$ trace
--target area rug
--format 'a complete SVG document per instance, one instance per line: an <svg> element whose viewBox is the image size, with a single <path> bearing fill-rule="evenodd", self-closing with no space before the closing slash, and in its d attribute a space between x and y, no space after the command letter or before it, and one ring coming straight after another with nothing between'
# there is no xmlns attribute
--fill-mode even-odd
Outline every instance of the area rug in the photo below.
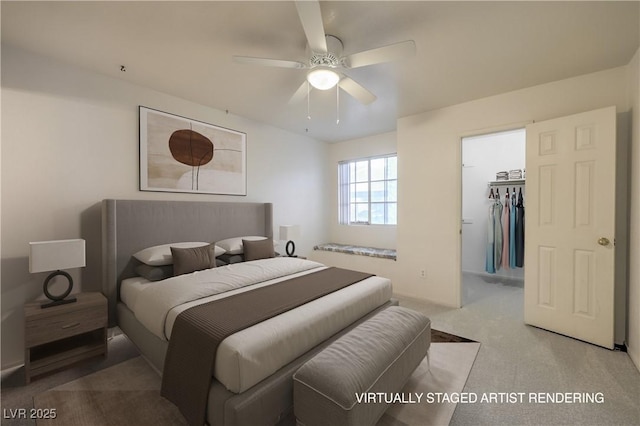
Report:
<svg viewBox="0 0 640 426"><path fill-rule="evenodd" d="M414 399L408 403L393 404L385 413L378 423L378 426L433 426L448 425L453 415L457 404L450 402L438 402L445 394L449 396L462 392L480 347L480 343L431 343L429 357L424 360L414 372L401 392L408 400L412 394ZM421 395L419 403L417 395Z"/></svg>
<svg viewBox="0 0 640 426"><path fill-rule="evenodd" d="M53 425L88 426L154 425L160 426L188 425L175 406L160 396L159 391L162 379L141 356L132 359L57 387L34 397L34 409L55 410L55 419L38 419L35 423L39 426Z"/></svg>
<svg viewBox="0 0 640 426"><path fill-rule="evenodd" d="M431 343L442 343L446 342L459 343L477 343L470 339L463 337L447 333L439 330L431 329Z"/></svg>
<svg viewBox="0 0 640 426"><path fill-rule="evenodd" d="M39 409L55 409L56 419L41 419L36 422L38 426L58 425L71 426L112 426L129 425L178 426L187 424L174 405L159 396L161 379L141 356L127 361L52 389L34 397L34 408ZM378 426L433 425L445 425L449 423L456 405L452 403L426 403L427 395L431 393L453 393L462 391L480 346L480 343L432 343L429 355L415 371L402 391L404 395L423 395L421 402L392 404L379 422Z"/></svg>

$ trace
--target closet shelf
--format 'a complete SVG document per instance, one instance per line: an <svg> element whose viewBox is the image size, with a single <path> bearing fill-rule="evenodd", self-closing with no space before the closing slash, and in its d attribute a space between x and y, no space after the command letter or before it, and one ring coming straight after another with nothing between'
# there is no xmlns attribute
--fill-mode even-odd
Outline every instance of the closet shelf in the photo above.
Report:
<svg viewBox="0 0 640 426"><path fill-rule="evenodd" d="M487 183L490 186L511 186L516 185L516 186L525 184L525 179L512 179L510 180L491 181Z"/></svg>

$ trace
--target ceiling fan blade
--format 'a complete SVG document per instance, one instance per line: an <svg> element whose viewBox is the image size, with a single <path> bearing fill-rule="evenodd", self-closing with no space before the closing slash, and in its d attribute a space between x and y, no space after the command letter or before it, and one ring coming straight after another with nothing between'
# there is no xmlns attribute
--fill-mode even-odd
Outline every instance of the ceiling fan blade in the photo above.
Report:
<svg viewBox="0 0 640 426"><path fill-rule="evenodd" d="M309 45L312 51L318 53L327 53L327 47L320 5L319 1L309 1L301 0L295 2L298 14L300 19Z"/></svg>
<svg viewBox="0 0 640 426"><path fill-rule="evenodd" d="M266 66L275 67L286 68L299 69L306 68L305 64L300 62L294 61L274 59L239 56L233 56L234 61L238 63Z"/></svg>
<svg viewBox="0 0 640 426"><path fill-rule="evenodd" d="M377 99L375 95L349 77L343 77L339 83L339 87L363 104L367 105L371 103Z"/></svg>
<svg viewBox="0 0 640 426"><path fill-rule="evenodd" d="M381 63L402 59L414 55L416 50L415 43L412 39L407 41L401 42L383 47L373 49L353 54L346 57L345 62L346 66L350 68L356 68Z"/></svg>
<svg viewBox="0 0 640 426"><path fill-rule="evenodd" d="M292 104L290 105L296 104L302 101L308 94L313 88L309 86L307 81L305 80L296 91L292 96L288 102L288 104Z"/></svg>

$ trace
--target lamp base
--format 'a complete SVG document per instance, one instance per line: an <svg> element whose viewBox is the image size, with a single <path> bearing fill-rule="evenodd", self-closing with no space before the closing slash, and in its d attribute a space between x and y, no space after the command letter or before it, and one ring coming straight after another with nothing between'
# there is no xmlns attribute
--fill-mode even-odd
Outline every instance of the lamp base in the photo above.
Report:
<svg viewBox="0 0 640 426"><path fill-rule="evenodd" d="M74 297L67 299L66 298L71 292L73 285L73 280L71 276L67 273L63 271L58 270L53 272L48 276L43 285L43 291L46 297L52 301L41 305L41 308L47 308L60 305L76 302L76 298ZM48 288L50 281L57 276L61 276L65 277L68 281L68 287L63 293L59 295L55 295L51 294Z"/></svg>
<svg viewBox="0 0 640 426"><path fill-rule="evenodd" d="M56 300L42 304L40 307L43 309L52 307L76 302L78 300L74 297L68 299Z"/></svg>
<svg viewBox="0 0 640 426"><path fill-rule="evenodd" d="M298 256L294 256L295 249L295 245L293 241L288 241L286 244L285 250L288 257L296 257Z"/></svg>

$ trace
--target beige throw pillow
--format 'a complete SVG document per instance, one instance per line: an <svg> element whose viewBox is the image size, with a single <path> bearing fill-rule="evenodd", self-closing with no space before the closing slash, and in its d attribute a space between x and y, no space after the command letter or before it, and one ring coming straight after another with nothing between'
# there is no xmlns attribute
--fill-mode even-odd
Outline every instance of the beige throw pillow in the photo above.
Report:
<svg viewBox="0 0 640 426"><path fill-rule="evenodd" d="M171 251L173 259L173 275L176 276L202 270L216 267L215 254L215 244L209 244L211 245L189 248L185 248L171 247Z"/></svg>
<svg viewBox="0 0 640 426"><path fill-rule="evenodd" d="M271 239L257 240L244 240L243 238L242 244L243 242L244 257L245 261L248 261L275 257L275 253L273 241Z"/></svg>

